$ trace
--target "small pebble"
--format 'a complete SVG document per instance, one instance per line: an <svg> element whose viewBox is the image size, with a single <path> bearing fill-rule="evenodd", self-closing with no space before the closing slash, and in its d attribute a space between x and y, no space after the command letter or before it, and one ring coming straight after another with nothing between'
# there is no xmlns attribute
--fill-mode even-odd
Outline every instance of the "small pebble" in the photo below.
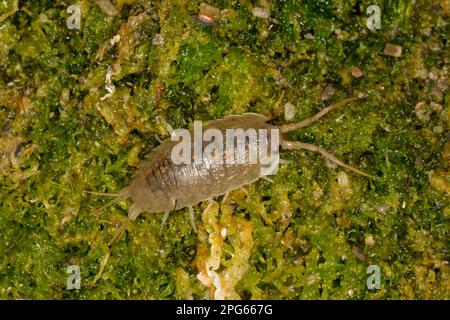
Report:
<svg viewBox="0 0 450 320"><path fill-rule="evenodd" d="M429 26L428 28L425 28L421 30L424 35L428 37L431 36L432 32L432 30Z"/></svg>
<svg viewBox="0 0 450 320"><path fill-rule="evenodd" d="M315 275L309 275L307 278L307 284L310 285L314 284L316 280L316 279Z"/></svg>
<svg viewBox="0 0 450 320"><path fill-rule="evenodd" d="M387 213L389 209L389 205L383 204L379 204L375 206L375 209L380 213L385 214Z"/></svg>
<svg viewBox="0 0 450 320"><path fill-rule="evenodd" d="M322 94L321 99L324 101L328 101L336 93L336 89L331 85L327 85L324 90Z"/></svg>
<svg viewBox="0 0 450 320"><path fill-rule="evenodd" d="M397 57L395 58L401 57L402 53L402 48L401 46L388 43L385 47L384 50L384 54L388 56Z"/></svg>
<svg viewBox="0 0 450 320"><path fill-rule="evenodd" d="M349 186L349 181L348 176L345 172L341 171L337 174L337 181L340 186L345 188Z"/></svg>
<svg viewBox="0 0 450 320"><path fill-rule="evenodd" d="M365 244L369 246L373 246L375 243L375 242L372 235L369 235L365 237Z"/></svg>
<svg viewBox="0 0 450 320"><path fill-rule="evenodd" d="M426 80L428 77L428 73L427 69L423 68L422 69L416 70L414 75L416 79L417 78L419 79Z"/></svg>
<svg viewBox="0 0 450 320"><path fill-rule="evenodd" d="M152 44L155 45L163 45L164 43L164 39L162 35L163 34L158 33L156 34L155 35L152 40Z"/></svg>
<svg viewBox="0 0 450 320"><path fill-rule="evenodd" d="M295 106L291 103L289 102L284 105L284 113L285 119L286 121L290 121L295 117L296 111Z"/></svg>
<svg viewBox="0 0 450 320"><path fill-rule="evenodd" d="M253 16L260 18L267 19L269 19L271 15L271 13L270 9L261 7L254 7L252 11Z"/></svg>
<svg viewBox="0 0 450 320"><path fill-rule="evenodd" d="M219 17L220 13L220 9L216 7L206 3L201 3L199 7L200 12L201 12L210 16L214 18L215 19Z"/></svg>
<svg viewBox="0 0 450 320"><path fill-rule="evenodd" d="M434 71L430 71L428 74L428 78L431 80L435 81L439 79L437 75Z"/></svg>
<svg viewBox="0 0 450 320"><path fill-rule="evenodd" d="M342 29L338 28L336 28L335 30L334 28L334 32L339 40L343 40L344 38L344 37Z"/></svg>
<svg viewBox="0 0 450 320"><path fill-rule="evenodd" d="M433 102L430 103L430 110L438 113L442 111L443 110L443 106L440 104L433 101Z"/></svg>
<svg viewBox="0 0 450 320"><path fill-rule="evenodd" d="M113 46L118 43L120 42L120 35L116 35L111 39L110 40L110 44Z"/></svg>
<svg viewBox="0 0 450 320"><path fill-rule="evenodd" d="M437 134L439 134L443 133L443 129L442 126L434 126L433 128L433 132Z"/></svg>
<svg viewBox="0 0 450 320"><path fill-rule="evenodd" d="M364 74L364 72L360 69L356 67L352 66L351 68L351 72L352 74L355 78L359 78L363 76Z"/></svg>
<svg viewBox="0 0 450 320"><path fill-rule="evenodd" d="M417 103L415 107L415 112L417 117L420 121L425 122L429 121L430 113L430 112L427 108L425 102L421 101L422 102Z"/></svg>
<svg viewBox="0 0 450 320"><path fill-rule="evenodd" d="M210 15L203 12L199 12L197 16L194 17L194 22L198 24L198 25L211 26L215 26L216 24L214 17Z"/></svg>

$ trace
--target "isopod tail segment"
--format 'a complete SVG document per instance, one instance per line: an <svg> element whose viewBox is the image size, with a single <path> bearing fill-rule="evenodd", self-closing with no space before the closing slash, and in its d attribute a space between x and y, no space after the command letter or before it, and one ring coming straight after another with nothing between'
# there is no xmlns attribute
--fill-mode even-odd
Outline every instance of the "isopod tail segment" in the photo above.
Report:
<svg viewBox="0 0 450 320"><path fill-rule="evenodd" d="M124 188L120 193L108 193L89 191L84 191L85 193L103 196L116 197L99 208L93 210L91 214L95 216L99 216L100 212L104 209L116 203L129 197L129 193L128 188ZM131 204L128 215L126 220L116 231L111 239L108 243L108 247L111 247L114 242L125 232L133 220L134 221L141 212L141 209L134 204ZM188 207L191 226L195 233L197 233L197 229L195 223L194 211L192 206ZM168 218L170 211L164 213L160 229L160 234L162 234L163 229ZM174 211L176 207L176 200L173 207Z"/></svg>

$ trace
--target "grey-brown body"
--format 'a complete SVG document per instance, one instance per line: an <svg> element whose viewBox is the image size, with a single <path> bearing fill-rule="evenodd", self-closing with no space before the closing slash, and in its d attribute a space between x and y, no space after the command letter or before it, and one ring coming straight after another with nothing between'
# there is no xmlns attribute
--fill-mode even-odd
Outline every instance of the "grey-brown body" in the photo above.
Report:
<svg viewBox="0 0 450 320"><path fill-rule="evenodd" d="M233 162L214 163L206 158L196 165L193 160L189 163L174 164L171 156L173 147L180 142L167 139L155 148L138 168L131 184L119 193L120 198L131 197L133 204L130 209L129 218L133 221L142 211L153 212L166 212L181 209L226 193L230 191L258 180L261 176L261 170L263 165L259 160L255 163L248 163L248 154L246 155L244 164ZM208 122L203 125L203 130L210 128L218 129L225 138L227 129L241 129L245 131L249 129L268 129L267 143L270 147L270 135L271 129L276 129L276 127L268 123L268 119L263 115L251 113L246 114L230 116L221 119ZM194 140L194 135L191 128L191 136ZM226 150L225 144L222 150Z"/></svg>
<svg viewBox="0 0 450 320"><path fill-rule="evenodd" d="M231 162L227 161L220 163L210 161L204 157L197 164L193 161L187 161L187 163L175 164L172 158L172 150L180 142L167 139L154 149L137 169L132 182L117 194L115 199L96 211L100 211L104 208L121 199L130 198L133 202L128 213L129 221L135 220L141 212L166 212L163 223L167 217L168 212L186 207L190 208L190 216L193 224L193 216L192 205L205 201L256 181L263 176L263 168L267 168L267 163L261 163L261 149L258 149L257 161L249 161L249 149L245 148L245 162ZM227 129L257 130L266 129L268 134L264 140L269 149L275 144L277 153L280 146L287 150L307 150L319 153L327 159L344 168L371 179L376 178L358 169L346 164L327 151L317 146L297 141L289 141L283 140L281 135L276 138L280 139L276 143L271 134L274 128L282 134L300 129L307 126L316 121L329 112L359 99L361 95L346 99L323 109L312 117L299 122L287 124L277 127L269 123L269 119L262 115L253 113L229 116L203 124L204 131L210 128L217 129L224 138ZM190 130L191 142L193 146L194 135L193 130ZM227 156L225 138L223 148L225 159ZM261 143L261 136L257 135L257 144ZM272 150L266 150L265 154L274 153L273 147ZM203 142L203 148L210 142ZM236 154L236 149L230 151ZM112 240L117 237L119 233Z"/></svg>

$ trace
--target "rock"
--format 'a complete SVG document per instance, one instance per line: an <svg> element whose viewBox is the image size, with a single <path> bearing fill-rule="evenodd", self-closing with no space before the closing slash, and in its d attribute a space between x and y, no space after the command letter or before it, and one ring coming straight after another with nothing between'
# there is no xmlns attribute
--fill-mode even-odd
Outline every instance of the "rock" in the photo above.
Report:
<svg viewBox="0 0 450 320"><path fill-rule="evenodd" d="M415 75L414 74L415 78L416 78L420 79L425 80L428 78L428 73L427 69L423 68L422 69L416 70Z"/></svg>
<svg viewBox="0 0 450 320"><path fill-rule="evenodd" d="M162 35L158 33L156 34L155 34L152 40L152 44L155 45L163 45L164 43L164 39Z"/></svg>
<svg viewBox="0 0 450 320"><path fill-rule="evenodd" d="M417 103L414 110L418 119L423 122L425 122L429 121L430 113L425 102L422 101Z"/></svg>
<svg viewBox="0 0 450 320"><path fill-rule="evenodd" d="M352 66L351 69L351 73L355 78L359 78L363 76L364 74L364 72L360 69L356 67Z"/></svg>
<svg viewBox="0 0 450 320"><path fill-rule="evenodd" d="M388 56L397 57L395 58L401 57L402 53L402 48L401 46L389 43L385 46L383 53Z"/></svg>
<svg viewBox="0 0 450 320"><path fill-rule="evenodd" d="M375 242L372 235L366 235L365 238L365 244L369 246L373 246L375 243Z"/></svg>
<svg viewBox="0 0 450 320"><path fill-rule="evenodd" d="M344 35L342 29L338 28L337 28L332 32L334 32L339 40L343 40L344 39Z"/></svg>
<svg viewBox="0 0 450 320"><path fill-rule="evenodd" d="M437 134L440 134L444 132L442 131L444 131L442 126L434 126L433 128L433 132Z"/></svg>
<svg viewBox="0 0 450 320"><path fill-rule="evenodd" d="M201 12L210 16L216 19L219 17L220 13L220 9L216 7L206 3L201 3L199 7L200 12Z"/></svg>
<svg viewBox="0 0 450 320"><path fill-rule="evenodd" d="M323 101L327 101L331 99L332 96L336 93L336 89L331 85L327 85L324 90L321 96L321 98Z"/></svg>
<svg viewBox="0 0 450 320"><path fill-rule="evenodd" d="M284 113L285 119L286 121L290 121L295 117L296 111L295 107L292 103L288 102L284 105Z"/></svg>
<svg viewBox="0 0 450 320"><path fill-rule="evenodd" d="M271 15L271 13L270 9L261 7L254 7L252 11L253 16L260 18L269 19Z"/></svg>

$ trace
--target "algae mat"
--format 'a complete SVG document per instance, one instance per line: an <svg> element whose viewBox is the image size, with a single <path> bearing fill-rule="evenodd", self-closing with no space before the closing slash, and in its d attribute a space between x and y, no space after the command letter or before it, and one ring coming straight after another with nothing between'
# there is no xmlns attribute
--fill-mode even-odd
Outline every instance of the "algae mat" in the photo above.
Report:
<svg viewBox="0 0 450 320"><path fill-rule="evenodd" d="M129 0L31 1L4 0L0 6L0 299L209 299L214 298L277 299L450 299L449 118L449 1L364 1L316 0L268 1L224 0L208 2L174 0L160 1ZM187 209L172 212L161 234L159 230L163 213L142 213L110 248L107 244L126 219L130 201L120 201L96 216L90 213L109 199L83 191L115 192L128 185L139 162L168 135L167 124L174 128L186 128L195 120L209 120L247 112L261 113L279 124L310 117L324 107L357 93L365 98L333 112L311 126L288 135L290 139L318 145L332 151L338 158L375 176L374 182L326 162L320 155L306 151L282 151L287 162L270 181L261 180L212 202L199 203L194 209L198 233L192 232Z"/></svg>

